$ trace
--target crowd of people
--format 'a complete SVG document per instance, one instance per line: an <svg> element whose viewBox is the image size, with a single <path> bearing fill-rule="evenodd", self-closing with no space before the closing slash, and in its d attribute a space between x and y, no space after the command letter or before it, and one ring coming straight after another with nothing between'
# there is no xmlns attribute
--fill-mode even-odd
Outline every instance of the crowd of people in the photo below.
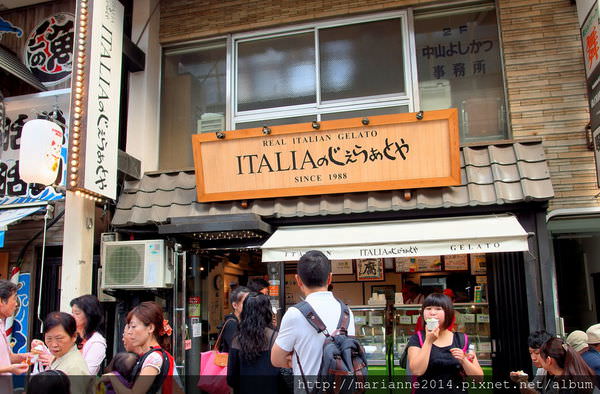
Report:
<svg viewBox="0 0 600 394"><path fill-rule="evenodd" d="M104 314L98 299L90 294L71 300L71 313L53 312L46 316L43 326L43 340L33 339L30 352L17 354L12 352L4 328L4 319L13 315L17 306L17 286L10 281L0 280L0 376L10 377L0 387L0 393L12 392L10 375L31 374L26 393L163 393L167 394L183 392L170 351L171 330L160 305L154 302L142 302L128 312L122 339L125 352L116 353L105 368L107 344L102 332ZM288 309L277 327L268 293L268 281L256 280L232 290L229 299L233 312L227 316L219 327L218 350L227 353L226 393L231 390L234 394L295 392L291 376L302 377L304 383L322 373L325 336L342 334L351 337L355 334L354 319L349 308L335 298L330 289L332 278L331 261L320 251L312 251L303 255L299 262L295 279L306 301ZM451 393L466 392L463 381L482 381L484 374L468 336L455 330L456 318L451 296L443 293L433 293L421 299L420 322L406 347L406 367L416 393ZM581 331L574 331L564 340L543 331L532 332L528 339L530 358L537 371L533 379L523 371L512 372L510 377L522 393L558 394L598 392L596 376L600 370L600 323ZM406 295L412 299L418 297L418 292L408 289ZM564 382L580 384L574 389ZM366 368L366 361L356 369ZM433 387L430 382L442 382Z"/></svg>
<svg viewBox="0 0 600 394"><path fill-rule="evenodd" d="M85 295L71 300L71 313L55 311L48 314L43 323L43 340L35 339L31 341L31 350L26 353L13 354L4 327L5 318L13 315L17 307L17 286L9 281L0 279L0 374L7 376L0 386L0 393L13 393L11 375L18 375L30 372L31 376L27 384L27 394L60 393L137 393L172 393L183 392L181 385L177 379L174 361L170 353L170 337L172 330L164 316L163 308L155 302L143 302L131 310L126 317L127 324L123 333L123 344L126 351L115 355L97 380L105 364L107 344L102 332L104 314L100 303L95 296Z"/></svg>

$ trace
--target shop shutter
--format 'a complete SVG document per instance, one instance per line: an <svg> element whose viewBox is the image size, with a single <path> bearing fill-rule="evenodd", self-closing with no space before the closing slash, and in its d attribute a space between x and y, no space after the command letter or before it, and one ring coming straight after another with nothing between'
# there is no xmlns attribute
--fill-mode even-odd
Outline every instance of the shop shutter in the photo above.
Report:
<svg viewBox="0 0 600 394"><path fill-rule="evenodd" d="M495 381L505 381L509 376L509 372L522 369L531 374L531 361L529 357L527 340L529 333L529 326L523 253L515 252L513 253L496 253L488 254L488 281L489 287L488 292L490 313L491 335L495 342L492 355L493 377Z"/></svg>

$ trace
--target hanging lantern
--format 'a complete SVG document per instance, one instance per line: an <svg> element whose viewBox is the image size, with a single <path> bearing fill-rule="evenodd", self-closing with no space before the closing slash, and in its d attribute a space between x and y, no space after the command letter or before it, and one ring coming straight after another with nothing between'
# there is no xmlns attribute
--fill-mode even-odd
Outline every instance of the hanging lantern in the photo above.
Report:
<svg viewBox="0 0 600 394"><path fill-rule="evenodd" d="M20 150L19 155L19 173L22 180L28 183L36 183L46 185L52 185L56 180L58 173L63 136L62 128L55 123L47 120L39 119L35 119L26 122L22 129Z"/></svg>

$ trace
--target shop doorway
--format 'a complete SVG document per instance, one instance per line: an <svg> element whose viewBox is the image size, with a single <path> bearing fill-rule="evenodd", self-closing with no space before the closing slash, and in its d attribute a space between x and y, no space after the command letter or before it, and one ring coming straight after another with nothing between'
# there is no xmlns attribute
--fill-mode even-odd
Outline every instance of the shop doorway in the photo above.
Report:
<svg viewBox="0 0 600 394"><path fill-rule="evenodd" d="M527 339L530 331L529 324L524 263L523 253L494 253L488 254L488 267L489 301L492 342L492 353L493 375L494 381L502 381L515 369L522 369L531 375L531 362L528 352Z"/></svg>

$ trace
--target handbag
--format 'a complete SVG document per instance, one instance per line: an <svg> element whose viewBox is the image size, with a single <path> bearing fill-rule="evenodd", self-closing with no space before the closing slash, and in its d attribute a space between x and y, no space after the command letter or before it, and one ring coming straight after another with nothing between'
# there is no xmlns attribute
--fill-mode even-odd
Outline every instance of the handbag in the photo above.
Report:
<svg viewBox="0 0 600 394"><path fill-rule="evenodd" d="M211 394L230 394L230 389L227 383L227 373L228 353L218 351L224 330L228 323L234 319L229 319L224 324L214 345L212 350L201 353L199 380L197 384L198 388Z"/></svg>

